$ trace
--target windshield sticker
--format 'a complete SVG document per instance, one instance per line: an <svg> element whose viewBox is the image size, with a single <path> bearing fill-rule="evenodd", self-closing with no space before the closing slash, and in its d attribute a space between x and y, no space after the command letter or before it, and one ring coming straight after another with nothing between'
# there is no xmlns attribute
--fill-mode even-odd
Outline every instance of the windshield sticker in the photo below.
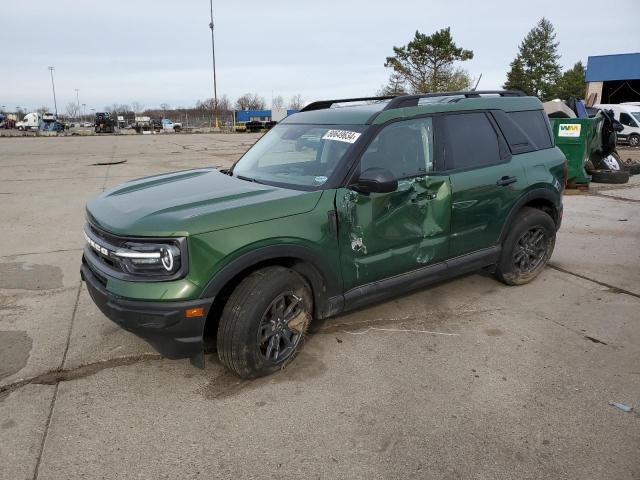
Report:
<svg viewBox="0 0 640 480"><path fill-rule="evenodd" d="M328 179L328 177L326 176L316 176L313 181L314 183L314 185L321 185L325 183Z"/></svg>
<svg viewBox="0 0 640 480"><path fill-rule="evenodd" d="M358 139L361 134L357 132L344 130L328 130L322 138L324 140L331 140L340 141L352 144Z"/></svg>
<svg viewBox="0 0 640 480"><path fill-rule="evenodd" d="M581 124L560 124L559 127L558 137L570 137L575 138L580 137L581 131Z"/></svg>

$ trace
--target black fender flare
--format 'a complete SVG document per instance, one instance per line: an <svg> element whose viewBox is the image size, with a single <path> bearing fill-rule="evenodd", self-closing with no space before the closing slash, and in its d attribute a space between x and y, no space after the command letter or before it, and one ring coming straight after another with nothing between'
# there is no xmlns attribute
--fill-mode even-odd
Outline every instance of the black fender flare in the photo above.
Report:
<svg viewBox="0 0 640 480"><path fill-rule="evenodd" d="M559 229L562 210L562 206L561 193L553 191L548 188L535 188L528 191L522 196L518 200L511 209L504 223L498 240L498 244L501 245L509 231L514 220L519 211L528 203L535 200L547 200L552 204L555 211L555 216L554 221Z"/></svg>
<svg viewBox="0 0 640 480"><path fill-rule="evenodd" d="M244 253L230 262L215 273L201 293L201 298L212 298L218 295L223 288L238 275L254 266L267 261L282 258L297 260L301 264L295 269L310 282L314 294L315 308L317 315L322 318L336 310L336 303L341 303L339 299L342 299L341 284L341 276L339 272L334 272L323 257L309 248L295 244L278 244L256 248Z"/></svg>

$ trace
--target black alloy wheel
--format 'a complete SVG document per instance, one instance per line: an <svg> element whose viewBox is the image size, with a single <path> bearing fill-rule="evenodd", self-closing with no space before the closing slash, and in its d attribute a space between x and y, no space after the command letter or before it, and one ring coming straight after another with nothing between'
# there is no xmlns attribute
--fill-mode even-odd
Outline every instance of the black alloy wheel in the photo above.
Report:
<svg viewBox="0 0 640 480"><path fill-rule="evenodd" d="M302 299L292 292L287 292L280 295L273 300L262 317L258 331L258 347L265 360L276 363L280 363L290 357L295 351L302 338L297 322L300 316L305 314Z"/></svg>
<svg viewBox="0 0 640 480"><path fill-rule="evenodd" d="M529 274L535 271L545 258L547 250L547 242L546 233L544 229L540 227L533 227L525 232L518 240L514 249L513 261L514 269L520 272L520 274Z"/></svg>

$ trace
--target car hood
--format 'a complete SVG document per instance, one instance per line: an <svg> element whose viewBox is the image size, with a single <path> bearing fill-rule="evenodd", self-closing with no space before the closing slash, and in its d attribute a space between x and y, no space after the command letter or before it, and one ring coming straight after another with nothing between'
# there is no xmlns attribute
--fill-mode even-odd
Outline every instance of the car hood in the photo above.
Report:
<svg viewBox="0 0 640 480"><path fill-rule="evenodd" d="M187 236L308 212L316 206L322 192L306 192L263 185L228 176L214 169L198 169L142 178L128 182L103 193L87 204L88 217L100 227L113 234L131 236Z"/></svg>

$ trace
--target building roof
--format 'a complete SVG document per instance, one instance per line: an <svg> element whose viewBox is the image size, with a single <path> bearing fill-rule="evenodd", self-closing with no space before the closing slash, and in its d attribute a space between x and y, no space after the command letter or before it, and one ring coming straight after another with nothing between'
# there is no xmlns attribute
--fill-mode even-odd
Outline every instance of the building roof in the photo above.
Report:
<svg viewBox="0 0 640 480"><path fill-rule="evenodd" d="M389 100L360 105L342 106L296 113L285 118L281 123L301 124L336 125L350 125L379 124L395 118L400 118L444 112L455 111L496 109L506 111L542 110L542 103L535 97L528 97L524 96L516 97L485 96L476 98L442 97L415 106L383 110Z"/></svg>
<svg viewBox="0 0 640 480"><path fill-rule="evenodd" d="M628 53L624 54L620 54L596 56L592 56L588 57L586 76L586 81L589 82L619 80L635 80L640 79L640 53Z"/></svg>

